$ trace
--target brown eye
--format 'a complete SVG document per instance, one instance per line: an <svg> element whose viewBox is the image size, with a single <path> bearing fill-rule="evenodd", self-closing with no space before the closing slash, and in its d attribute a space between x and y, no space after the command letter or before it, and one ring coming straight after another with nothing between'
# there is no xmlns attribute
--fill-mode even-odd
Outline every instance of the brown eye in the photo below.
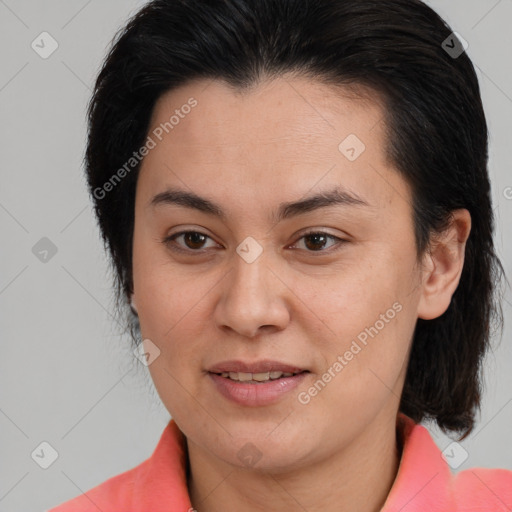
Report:
<svg viewBox="0 0 512 512"><path fill-rule="evenodd" d="M200 232L192 231L183 231L170 236L163 240L164 244L168 246L173 250L184 252L201 252L201 250L205 249L204 245L210 237ZM181 238L183 243L176 243Z"/></svg>
<svg viewBox="0 0 512 512"><path fill-rule="evenodd" d="M299 239L300 241L304 240L304 246L306 251L309 252L328 253L333 252L339 249L346 241L340 238L330 234L323 232L310 232L305 234ZM329 246L327 245L329 240L335 242Z"/></svg>
<svg viewBox="0 0 512 512"><path fill-rule="evenodd" d="M316 250L323 249L325 245L326 241L328 237L324 234L318 233L310 234L304 237L306 247L311 250Z"/></svg>
<svg viewBox="0 0 512 512"><path fill-rule="evenodd" d="M206 240L207 236L197 232L188 232L183 234L183 239L188 248L195 249L201 249Z"/></svg>

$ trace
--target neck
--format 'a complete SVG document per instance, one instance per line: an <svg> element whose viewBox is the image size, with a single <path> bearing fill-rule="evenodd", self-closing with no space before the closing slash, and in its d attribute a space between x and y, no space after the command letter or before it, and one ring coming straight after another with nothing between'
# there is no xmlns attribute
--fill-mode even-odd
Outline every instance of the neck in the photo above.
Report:
<svg viewBox="0 0 512 512"><path fill-rule="evenodd" d="M390 417L385 425L377 420L366 429L347 447L318 462L283 473L259 472L252 469L239 468L220 460L187 439L189 462L189 491L193 507L199 512L218 512L228 510L243 510L249 512L294 510L346 512L356 510L364 512L378 512L382 507L392 486L398 470L400 456L396 433L396 417Z"/></svg>

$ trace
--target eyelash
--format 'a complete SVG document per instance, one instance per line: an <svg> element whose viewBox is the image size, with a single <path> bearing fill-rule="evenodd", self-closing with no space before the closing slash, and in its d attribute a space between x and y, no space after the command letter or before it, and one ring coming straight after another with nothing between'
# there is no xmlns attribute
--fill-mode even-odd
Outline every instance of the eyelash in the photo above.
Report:
<svg viewBox="0 0 512 512"><path fill-rule="evenodd" d="M200 249L196 250L190 249L185 249L172 243L180 236L193 233L194 234L198 234L210 239L212 238L200 231L188 230L176 233L165 238L162 242L173 251L188 254L203 254L208 250ZM303 234L298 240L314 235L320 235L333 240L337 241L337 247L324 250L313 251L305 249L309 253L313 255L318 254L320 255L331 254L340 250L347 241L323 231L310 231Z"/></svg>

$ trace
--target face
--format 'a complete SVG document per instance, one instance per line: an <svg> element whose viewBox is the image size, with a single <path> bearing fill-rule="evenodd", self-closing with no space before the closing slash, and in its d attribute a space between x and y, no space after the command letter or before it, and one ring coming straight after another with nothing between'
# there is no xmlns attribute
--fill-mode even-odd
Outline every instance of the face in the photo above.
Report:
<svg viewBox="0 0 512 512"><path fill-rule="evenodd" d="M421 275L417 262L409 186L386 159L382 109L376 97L367 99L303 79L281 77L241 95L219 81L198 81L166 93L155 105L148 134L153 139L140 171L136 193L133 257L134 301L138 311L142 335L159 354L148 367L162 401L191 444L227 464L247 466L246 454L258 458L258 468L277 471L310 464L347 448L395 418L420 301Z"/></svg>

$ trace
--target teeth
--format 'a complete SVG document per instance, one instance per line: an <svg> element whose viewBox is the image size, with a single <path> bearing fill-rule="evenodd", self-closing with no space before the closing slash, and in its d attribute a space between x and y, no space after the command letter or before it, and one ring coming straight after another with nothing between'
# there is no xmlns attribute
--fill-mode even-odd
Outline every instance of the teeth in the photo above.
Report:
<svg viewBox="0 0 512 512"><path fill-rule="evenodd" d="M256 373L252 374L253 381L254 380L259 381L265 381L270 379L270 373L268 372L264 372L266 373Z"/></svg>
<svg viewBox="0 0 512 512"><path fill-rule="evenodd" d="M223 377L232 379L232 380L244 382L251 381L263 382L277 379L283 377L289 377L295 375L294 373L277 371L272 371L270 372L257 373L237 372L222 372L220 375Z"/></svg>

